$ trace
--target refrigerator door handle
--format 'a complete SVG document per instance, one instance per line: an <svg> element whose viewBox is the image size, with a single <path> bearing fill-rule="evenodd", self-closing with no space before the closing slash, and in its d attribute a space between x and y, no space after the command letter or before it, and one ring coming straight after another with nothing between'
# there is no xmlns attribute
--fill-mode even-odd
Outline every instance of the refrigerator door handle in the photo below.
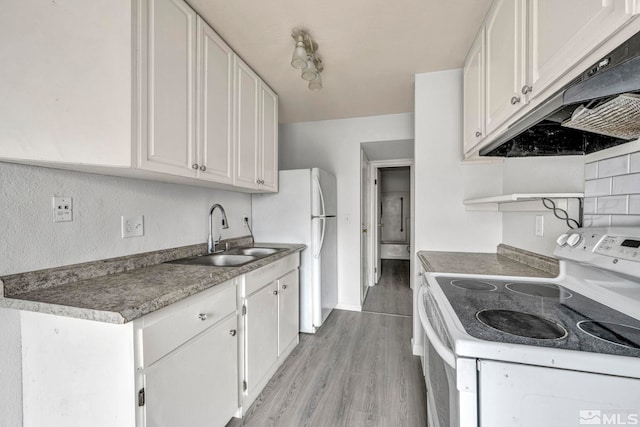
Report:
<svg viewBox="0 0 640 427"><path fill-rule="evenodd" d="M314 254L314 258L319 258L322 248L324 242L325 232L326 221L325 217L320 217L322 218L315 218L322 222L321 229L321 234L319 243L317 246L316 252Z"/></svg>
<svg viewBox="0 0 640 427"><path fill-rule="evenodd" d="M322 190L319 179L317 175L314 175L314 181L316 185L320 197L321 207L321 212L320 214L323 218L326 214L325 209L325 203Z"/></svg>

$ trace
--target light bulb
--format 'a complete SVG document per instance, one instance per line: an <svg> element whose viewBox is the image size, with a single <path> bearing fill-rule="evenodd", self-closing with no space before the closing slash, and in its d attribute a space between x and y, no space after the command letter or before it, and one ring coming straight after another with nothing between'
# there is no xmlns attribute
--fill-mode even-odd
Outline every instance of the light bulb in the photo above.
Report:
<svg viewBox="0 0 640 427"><path fill-rule="evenodd" d="M307 53L301 36L299 36L295 47L293 52L291 64L294 68L301 69L305 68L306 62Z"/></svg>
<svg viewBox="0 0 640 427"><path fill-rule="evenodd" d="M322 85L321 74L317 72L317 77L309 82L308 87L310 90L315 91L322 89Z"/></svg>
<svg viewBox="0 0 640 427"><path fill-rule="evenodd" d="M311 56L308 56L307 59L306 63L306 67L303 69L301 77L305 80L307 81L311 81L317 78L318 74L313 60Z"/></svg>

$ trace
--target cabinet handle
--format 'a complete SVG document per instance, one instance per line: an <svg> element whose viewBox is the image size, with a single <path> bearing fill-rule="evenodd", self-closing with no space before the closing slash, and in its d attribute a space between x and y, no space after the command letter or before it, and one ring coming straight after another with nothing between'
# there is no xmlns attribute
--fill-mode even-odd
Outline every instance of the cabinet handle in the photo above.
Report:
<svg viewBox="0 0 640 427"><path fill-rule="evenodd" d="M260 179L257 179L256 182L258 184L260 184Z"/></svg>
<svg viewBox="0 0 640 427"><path fill-rule="evenodd" d="M202 321L206 321L208 319L208 315L206 314L202 313L198 315L198 318Z"/></svg>
<svg viewBox="0 0 640 427"><path fill-rule="evenodd" d="M206 169L206 166L203 165L199 167L200 171L204 171L202 172L206 171L207 167Z"/></svg>
<svg viewBox="0 0 640 427"><path fill-rule="evenodd" d="M287 285L282 285L282 287L280 287L284 290L287 289Z"/></svg>
<svg viewBox="0 0 640 427"><path fill-rule="evenodd" d="M229 331L229 335L233 337L236 336L237 332L235 329L233 329Z"/></svg>
<svg viewBox="0 0 640 427"><path fill-rule="evenodd" d="M521 99L519 97L513 96L510 101L512 105L515 105L520 102Z"/></svg>
<svg viewBox="0 0 640 427"><path fill-rule="evenodd" d="M196 163L195 162L192 166L192 170L193 169L197 170L199 167L200 166Z"/></svg>
<svg viewBox="0 0 640 427"><path fill-rule="evenodd" d="M525 95L531 92L532 92L532 87L527 85L526 85L522 87L521 91L523 95Z"/></svg>
<svg viewBox="0 0 640 427"><path fill-rule="evenodd" d="M482 136L482 133L480 131L476 131L475 136L478 137Z"/></svg>
<svg viewBox="0 0 640 427"><path fill-rule="evenodd" d="M278 295L278 291L276 290L274 290L273 293L273 295Z"/></svg>

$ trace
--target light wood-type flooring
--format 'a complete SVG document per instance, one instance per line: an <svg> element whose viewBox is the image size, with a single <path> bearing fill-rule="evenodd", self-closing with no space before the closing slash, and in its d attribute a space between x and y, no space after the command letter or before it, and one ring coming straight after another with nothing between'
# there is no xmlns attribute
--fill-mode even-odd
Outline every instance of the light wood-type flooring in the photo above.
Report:
<svg viewBox="0 0 640 427"><path fill-rule="evenodd" d="M411 317L334 310L325 323L315 335L301 334L300 343L280 368L242 420L234 419L226 427L252 426L309 427L354 427L367 426L390 427L417 427L426 426L426 406L425 387L419 358L412 355L410 343L412 324Z"/></svg>
<svg viewBox="0 0 640 427"><path fill-rule="evenodd" d="M412 316L412 291L410 287L410 262L407 260L382 260L381 267L381 277L377 285L369 288L365 302L362 311Z"/></svg>

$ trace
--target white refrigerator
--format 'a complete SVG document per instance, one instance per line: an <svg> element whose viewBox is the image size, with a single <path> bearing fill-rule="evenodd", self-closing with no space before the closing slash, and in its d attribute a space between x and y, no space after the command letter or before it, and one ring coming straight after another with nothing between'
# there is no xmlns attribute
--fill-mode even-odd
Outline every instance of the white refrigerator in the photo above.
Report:
<svg viewBox="0 0 640 427"><path fill-rule="evenodd" d="M287 170L279 172L279 192L275 194L253 194L252 199L252 222L255 241L267 243L303 243L308 246L301 254L300 277L300 331L306 333L315 333L325 320L337 303L337 217L336 177L318 168L307 169Z"/></svg>

